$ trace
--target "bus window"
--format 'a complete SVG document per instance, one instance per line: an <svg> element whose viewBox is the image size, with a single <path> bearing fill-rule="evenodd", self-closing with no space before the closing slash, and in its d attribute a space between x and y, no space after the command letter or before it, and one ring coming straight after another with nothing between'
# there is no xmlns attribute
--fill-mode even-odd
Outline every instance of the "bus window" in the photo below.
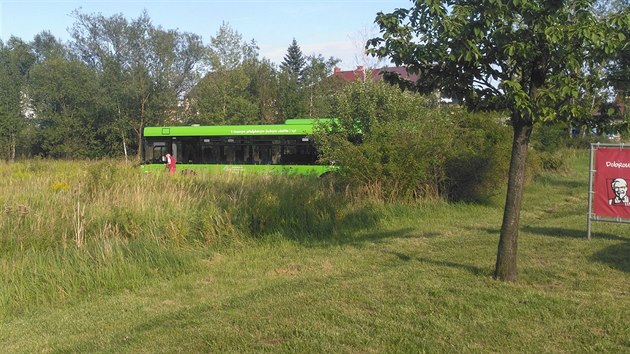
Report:
<svg viewBox="0 0 630 354"><path fill-rule="evenodd" d="M220 162L220 147L217 141L211 139L207 137L203 137L201 143L201 163L212 164Z"/></svg>
<svg viewBox="0 0 630 354"><path fill-rule="evenodd" d="M181 145L182 145L180 141L173 141L171 145L172 147L172 154L175 158L177 162L182 161L182 150Z"/></svg>
<svg viewBox="0 0 630 354"><path fill-rule="evenodd" d="M225 147L224 145L224 150L221 163L222 162L227 163L234 163L235 161L235 146L227 145Z"/></svg>
<svg viewBox="0 0 630 354"><path fill-rule="evenodd" d="M272 156L271 157L272 161L270 162L275 165L276 164L280 164L281 162L281 149L280 140L274 140L273 143L271 151Z"/></svg>
<svg viewBox="0 0 630 354"><path fill-rule="evenodd" d="M281 157L281 163L288 165L297 164L298 162L296 145L297 143L295 139L290 138L286 138L282 146Z"/></svg>
<svg viewBox="0 0 630 354"><path fill-rule="evenodd" d="M245 152L245 160L247 164L253 164L255 163L254 158L253 145L252 147L251 143L245 146L246 151Z"/></svg>
<svg viewBox="0 0 630 354"><path fill-rule="evenodd" d="M163 163L162 158L168 151L167 148L167 142L163 141L147 141L147 148L145 148L145 163Z"/></svg>
<svg viewBox="0 0 630 354"><path fill-rule="evenodd" d="M178 159L178 162L185 163L201 163L199 155L200 150L199 143L199 138L181 138L181 159Z"/></svg>
<svg viewBox="0 0 630 354"><path fill-rule="evenodd" d="M246 161L245 157L245 153L246 149L245 149L244 145L236 145L235 147L234 145L235 153L235 162L241 164L245 162Z"/></svg>
<svg viewBox="0 0 630 354"><path fill-rule="evenodd" d="M253 145L252 148L252 162L255 164L263 164L264 162L264 150L262 146L258 145Z"/></svg>

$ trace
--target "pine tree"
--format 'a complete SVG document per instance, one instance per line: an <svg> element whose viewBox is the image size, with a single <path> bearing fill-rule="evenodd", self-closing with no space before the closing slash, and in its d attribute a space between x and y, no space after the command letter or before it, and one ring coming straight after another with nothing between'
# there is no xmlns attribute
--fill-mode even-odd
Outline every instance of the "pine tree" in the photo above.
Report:
<svg viewBox="0 0 630 354"><path fill-rule="evenodd" d="M304 58L301 50L295 38L294 38L291 45L289 46L286 54L280 68L284 71L288 73L298 81L296 82L302 82L303 70L306 63L306 59Z"/></svg>

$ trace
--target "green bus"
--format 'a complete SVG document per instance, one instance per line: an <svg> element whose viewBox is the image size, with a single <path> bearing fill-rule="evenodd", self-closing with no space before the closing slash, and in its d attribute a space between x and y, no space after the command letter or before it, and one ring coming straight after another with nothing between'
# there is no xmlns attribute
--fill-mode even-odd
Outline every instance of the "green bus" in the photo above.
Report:
<svg viewBox="0 0 630 354"><path fill-rule="evenodd" d="M316 125L329 123L332 119L287 119L284 124L269 125L181 126L145 127L143 133L143 162L142 167L145 171L164 170L164 155L169 153L176 158L178 171L216 171L276 173L321 175L332 170L331 166L317 164L318 154L310 137Z"/></svg>

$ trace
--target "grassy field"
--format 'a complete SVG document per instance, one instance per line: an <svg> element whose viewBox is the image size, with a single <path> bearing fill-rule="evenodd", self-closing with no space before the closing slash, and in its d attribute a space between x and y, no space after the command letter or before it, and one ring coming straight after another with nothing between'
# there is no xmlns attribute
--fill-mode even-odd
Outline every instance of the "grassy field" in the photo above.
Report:
<svg viewBox="0 0 630 354"><path fill-rule="evenodd" d="M630 225L594 222L592 240L586 240L586 225L588 164L586 152L567 154L567 171L544 175L526 189L519 242L519 281L505 284L492 279L502 212L501 195L483 205L431 201L413 205L388 205L348 198L317 180L276 178L141 175L131 168L119 168L111 163L51 163L39 161L3 166L0 197L5 209L0 225L0 352L286 352L317 353L516 352L542 353L595 352L621 353L630 351Z"/></svg>

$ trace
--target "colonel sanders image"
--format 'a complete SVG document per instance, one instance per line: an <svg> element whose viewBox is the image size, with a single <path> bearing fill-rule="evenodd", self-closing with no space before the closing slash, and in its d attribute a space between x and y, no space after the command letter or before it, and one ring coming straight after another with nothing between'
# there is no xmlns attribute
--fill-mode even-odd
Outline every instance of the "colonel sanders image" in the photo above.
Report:
<svg viewBox="0 0 630 354"><path fill-rule="evenodd" d="M609 205L621 205L630 206L630 199L627 194L628 185L626 180L622 178L615 178L611 184L612 189L615 195L614 199L609 199Z"/></svg>

